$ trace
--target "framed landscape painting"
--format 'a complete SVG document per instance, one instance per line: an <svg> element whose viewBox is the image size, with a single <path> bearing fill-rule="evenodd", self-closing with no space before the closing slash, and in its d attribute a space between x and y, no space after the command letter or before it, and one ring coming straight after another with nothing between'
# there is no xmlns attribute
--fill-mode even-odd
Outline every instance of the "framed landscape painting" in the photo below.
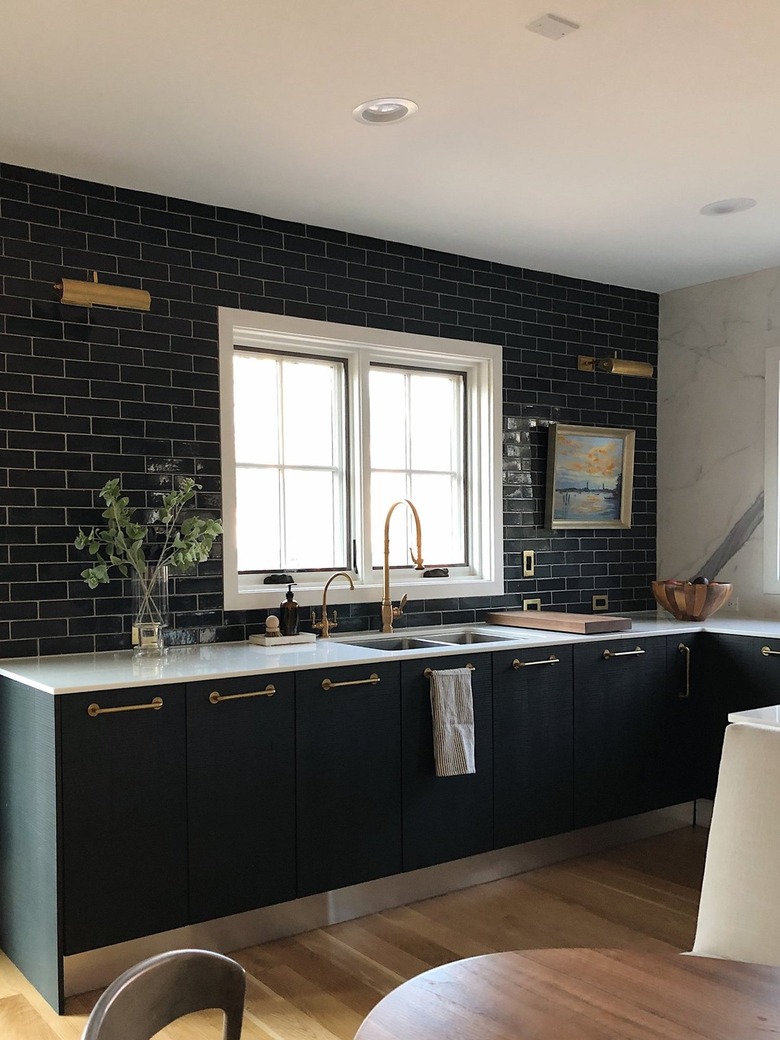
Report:
<svg viewBox="0 0 780 1040"><path fill-rule="evenodd" d="M549 430L546 512L546 525L554 529L575 528L630 528L631 514L635 432L631 430L551 424Z"/></svg>

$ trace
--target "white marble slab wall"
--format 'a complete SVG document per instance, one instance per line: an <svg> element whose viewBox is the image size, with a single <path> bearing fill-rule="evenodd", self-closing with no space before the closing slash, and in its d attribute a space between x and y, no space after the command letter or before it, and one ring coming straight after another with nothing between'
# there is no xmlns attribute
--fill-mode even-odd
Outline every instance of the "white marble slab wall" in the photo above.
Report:
<svg viewBox="0 0 780 1040"><path fill-rule="evenodd" d="M741 615L780 618L780 597L763 593L763 534L765 357L767 348L780 345L780 267L670 292L661 297L658 394L658 578L690 578L698 574L733 583Z"/></svg>

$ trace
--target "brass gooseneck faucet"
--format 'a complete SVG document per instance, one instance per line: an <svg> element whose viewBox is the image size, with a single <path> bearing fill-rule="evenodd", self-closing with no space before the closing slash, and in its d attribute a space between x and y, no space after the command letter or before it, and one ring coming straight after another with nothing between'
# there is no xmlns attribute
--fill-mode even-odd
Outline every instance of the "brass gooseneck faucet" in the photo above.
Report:
<svg viewBox="0 0 780 1040"><path fill-rule="evenodd" d="M389 527L392 514L396 507L404 502L411 509L416 525L417 555L416 558L410 546L410 555L417 571L424 568L421 544L421 525L419 515L415 506L408 498L394 502L390 507L385 520L384 531L383 597L381 603L381 614L382 626L381 631L385 633L393 631L393 620L403 615L403 609L408 599L405 594L397 607L393 606L390 594L389 541Z"/></svg>
<svg viewBox="0 0 780 1040"><path fill-rule="evenodd" d="M330 629L337 627L337 613L334 607L332 619L328 619L326 599L329 586L337 577L344 577L349 584L351 590L354 590L354 585L352 579L348 573L344 572L336 572L329 578L324 587L323 592L321 620L316 622L315 609L311 610L311 624L313 629L320 630L320 634L321 638L329 638Z"/></svg>

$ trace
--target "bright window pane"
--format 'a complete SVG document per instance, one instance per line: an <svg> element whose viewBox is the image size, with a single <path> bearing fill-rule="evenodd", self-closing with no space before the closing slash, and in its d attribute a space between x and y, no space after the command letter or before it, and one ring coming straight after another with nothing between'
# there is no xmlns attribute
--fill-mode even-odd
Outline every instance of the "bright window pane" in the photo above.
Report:
<svg viewBox="0 0 780 1040"><path fill-rule="evenodd" d="M281 535L279 521L279 495L278 472L274 469L247 469L239 467L236 474L237 482L236 490L237 506L236 515L237 533L238 565L239 571L268 570L281 570L283 566L281 552Z"/></svg>
<svg viewBox="0 0 780 1040"><path fill-rule="evenodd" d="M334 462L334 432L337 427L335 411L340 405L335 381L341 376L340 367L336 368L331 364L305 361L286 360L282 362L283 438L284 464L298 466L331 466Z"/></svg>
<svg viewBox="0 0 780 1040"><path fill-rule="evenodd" d="M236 462L275 465L279 460L277 366L274 360L256 354L236 353L234 357L234 410Z"/></svg>
<svg viewBox="0 0 780 1040"><path fill-rule="evenodd" d="M391 369L377 366L371 368L370 391L371 431L372 566L383 566L383 529L388 507L397 499L410 497L417 509L422 523L424 560L443 565L465 564L466 560L465 540L464 433L464 380L462 374L414 369ZM413 519L407 507L398 507L390 522L390 561L392 566L409 566L408 547L416 541Z"/></svg>
<svg viewBox="0 0 780 1040"><path fill-rule="evenodd" d="M438 376L417 376L410 379L410 433L411 467L417 470L436 470L449 473L454 467L454 461L461 453L456 394L459 382L458 377Z"/></svg>
<svg viewBox="0 0 780 1040"><path fill-rule="evenodd" d="M337 486L332 475L326 471L298 471L292 470L287 472L285 482L286 514L286 567L305 570L343 567L347 565L344 548L346 540L343 525L343 517L336 501Z"/></svg>
<svg viewBox="0 0 780 1040"><path fill-rule="evenodd" d="M371 490L372 514L371 532L372 542L372 566L383 567L384 524L387 512L395 501L409 497L405 473L383 473L372 474L372 486ZM408 546L416 544L409 542L409 526L410 511L407 506L403 505L396 508L391 519L390 536L390 562L392 566L403 566L409 562Z"/></svg>
<svg viewBox="0 0 780 1040"><path fill-rule="evenodd" d="M406 379L402 372L372 366L369 377L370 395L370 459L372 469L404 469L406 465L405 415L406 411Z"/></svg>
<svg viewBox="0 0 780 1040"><path fill-rule="evenodd" d="M461 488L450 475L425 474L413 476L411 496L421 516L425 518L423 529L423 540L424 558L427 565L450 566L465 563L463 513Z"/></svg>
<svg viewBox="0 0 780 1040"><path fill-rule="evenodd" d="M278 355L246 349L234 352L234 415L237 461L237 550L239 571L314 570L346 565L348 556L345 371L343 361Z"/></svg>

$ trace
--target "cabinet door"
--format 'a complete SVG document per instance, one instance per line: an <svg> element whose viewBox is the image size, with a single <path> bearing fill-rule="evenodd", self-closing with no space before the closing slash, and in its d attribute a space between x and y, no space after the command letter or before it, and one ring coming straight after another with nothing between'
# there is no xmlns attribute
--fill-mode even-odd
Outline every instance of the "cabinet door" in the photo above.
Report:
<svg viewBox="0 0 780 1040"><path fill-rule="evenodd" d="M295 829L294 681L292 672L187 684L187 736L189 884L190 920L194 922L228 915L292 899L296 896Z"/></svg>
<svg viewBox="0 0 780 1040"><path fill-rule="evenodd" d="M492 682L490 657L487 653L468 656L455 656L402 662L403 796L403 866L406 871L483 852L492 848L493 830ZM435 773L429 679L424 674L426 668L460 668L469 664L476 666L471 674L475 725L475 774L438 778Z"/></svg>
<svg viewBox="0 0 780 1040"><path fill-rule="evenodd" d="M60 700L61 750L62 871L64 938L64 954L71 954L182 926L187 923L187 863L184 688L168 685L63 696ZM155 709L147 707L157 696L163 704Z"/></svg>
<svg viewBox="0 0 780 1040"><path fill-rule="evenodd" d="M545 837L570 830L573 826L573 760L572 646L564 645L498 652L493 655L494 829L497 848Z"/></svg>
<svg viewBox="0 0 780 1040"><path fill-rule="evenodd" d="M338 888L401 872L401 821L399 665L366 665L297 672L296 699L298 896L302 896Z"/></svg>
<svg viewBox="0 0 780 1040"><path fill-rule="evenodd" d="M780 700L780 641L761 637L706 633L702 682L702 778L699 796L710 798L714 796L716 786L724 733L729 713L777 704Z"/></svg>
<svg viewBox="0 0 780 1040"><path fill-rule="evenodd" d="M699 681L703 647L701 640L703 633L685 633L680 636L666 636L667 670L666 732L668 738L662 746L664 767L658 776L659 789L659 805L671 805L689 801L698 797L701 780L701 713L703 702L702 687Z"/></svg>
<svg viewBox="0 0 780 1040"><path fill-rule="evenodd" d="M662 774L665 742L669 740L665 640L661 637L646 639L640 637L574 645L574 827L588 826L658 808L664 798Z"/></svg>

